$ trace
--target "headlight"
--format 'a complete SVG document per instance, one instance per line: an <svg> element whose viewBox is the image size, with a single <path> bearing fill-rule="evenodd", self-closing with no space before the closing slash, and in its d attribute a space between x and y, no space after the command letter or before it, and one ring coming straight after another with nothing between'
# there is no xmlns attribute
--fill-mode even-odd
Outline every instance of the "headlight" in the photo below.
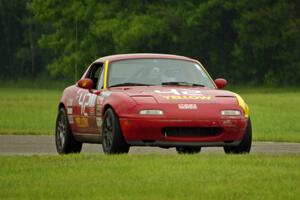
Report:
<svg viewBox="0 0 300 200"><path fill-rule="evenodd" d="M221 113L221 115L226 116L237 116L241 115L241 112L238 110L222 110Z"/></svg>
<svg viewBox="0 0 300 200"><path fill-rule="evenodd" d="M141 110L139 113L139 114L144 115L163 115L164 114L162 110Z"/></svg>

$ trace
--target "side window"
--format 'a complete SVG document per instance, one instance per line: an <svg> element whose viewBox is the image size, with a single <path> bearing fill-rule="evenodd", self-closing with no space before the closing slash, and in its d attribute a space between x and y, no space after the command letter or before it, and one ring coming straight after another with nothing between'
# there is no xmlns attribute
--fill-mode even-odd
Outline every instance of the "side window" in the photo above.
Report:
<svg viewBox="0 0 300 200"><path fill-rule="evenodd" d="M93 89L96 89L98 84L99 78L102 71L103 65L102 63L97 63L93 64L87 77L88 78L92 79L94 83L94 85Z"/></svg>
<svg viewBox="0 0 300 200"><path fill-rule="evenodd" d="M97 85L97 90L99 90L103 89L104 75L104 70L101 70L101 74Z"/></svg>

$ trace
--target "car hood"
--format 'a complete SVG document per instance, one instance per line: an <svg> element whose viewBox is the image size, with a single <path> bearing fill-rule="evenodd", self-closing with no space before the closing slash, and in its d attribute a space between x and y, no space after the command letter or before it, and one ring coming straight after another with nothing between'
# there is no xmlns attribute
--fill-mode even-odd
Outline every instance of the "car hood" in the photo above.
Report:
<svg viewBox="0 0 300 200"><path fill-rule="evenodd" d="M235 93L229 91L223 90L211 89L203 87L173 86L133 86L135 87L114 88L114 90L121 90L129 96L139 103L157 103L161 104L180 103L195 103L199 104L199 103L203 104L208 103L221 103L230 104L228 103L236 104L237 102Z"/></svg>

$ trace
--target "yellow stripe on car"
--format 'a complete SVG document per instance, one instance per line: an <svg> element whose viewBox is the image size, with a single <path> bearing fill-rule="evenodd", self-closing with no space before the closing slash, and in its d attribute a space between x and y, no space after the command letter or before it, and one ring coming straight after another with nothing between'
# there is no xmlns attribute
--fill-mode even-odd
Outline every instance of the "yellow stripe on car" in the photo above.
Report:
<svg viewBox="0 0 300 200"><path fill-rule="evenodd" d="M107 88L107 82L108 78L107 80L108 72L108 66L109 62L107 59L104 64L104 78L103 89L106 90Z"/></svg>
<svg viewBox="0 0 300 200"><path fill-rule="evenodd" d="M245 117L248 118L249 118L250 112L250 110L248 106L245 102L240 95L236 94L235 95L236 97L239 105L243 110L245 114Z"/></svg>

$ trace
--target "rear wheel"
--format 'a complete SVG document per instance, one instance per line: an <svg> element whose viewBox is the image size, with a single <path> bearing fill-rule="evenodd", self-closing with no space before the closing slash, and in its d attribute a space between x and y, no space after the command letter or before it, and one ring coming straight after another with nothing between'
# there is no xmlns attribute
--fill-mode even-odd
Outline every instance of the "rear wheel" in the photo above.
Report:
<svg viewBox="0 0 300 200"><path fill-rule="evenodd" d="M104 118L102 128L102 146L104 153L109 154L115 154L128 153L129 149L129 145L126 142L121 131L121 130L118 117L115 113L110 107L109 109L107 109L104 115Z"/></svg>
<svg viewBox="0 0 300 200"><path fill-rule="evenodd" d="M62 107L59 111L56 122L56 128L55 139L57 152L60 154L76 153L80 153L80 152L82 148L82 143L79 142L75 140L70 127L64 107L63 109Z"/></svg>
<svg viewBox="0 0 300 200"><path fill-rule="evenodd" d="M176 147L176 149L177 153L182 154L195 154L200 152L201 151L201 147L191 147L185 146L187 147Z"/></svg>
<svg viewBox="0 0 300 200"><path fill-rule="evenodd" d="M249 118L246 130L245 131L244 136L242 140L239 145L235 146L224 146L224 149L225 153L241 154L245 153L249 153L251 149L252 141L252 131L251 122L250 118Z"/></svg>

